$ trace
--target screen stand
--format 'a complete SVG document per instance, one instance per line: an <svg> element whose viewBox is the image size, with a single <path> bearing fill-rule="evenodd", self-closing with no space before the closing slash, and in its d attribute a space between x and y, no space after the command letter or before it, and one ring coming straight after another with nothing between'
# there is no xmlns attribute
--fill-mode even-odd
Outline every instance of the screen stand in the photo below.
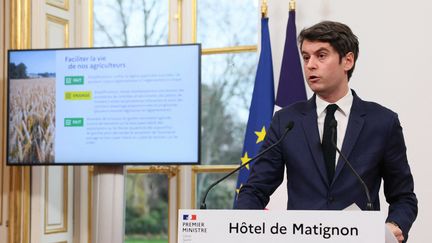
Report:
<svg viewBox="0 0 432 243"><path fill-rule="evenodd" d="M125 204L124 195L124 166L94 166L93 189L93 209L92 238L92 242L97 243L114 243L123 242L124 234L124 208Z"/></svg>

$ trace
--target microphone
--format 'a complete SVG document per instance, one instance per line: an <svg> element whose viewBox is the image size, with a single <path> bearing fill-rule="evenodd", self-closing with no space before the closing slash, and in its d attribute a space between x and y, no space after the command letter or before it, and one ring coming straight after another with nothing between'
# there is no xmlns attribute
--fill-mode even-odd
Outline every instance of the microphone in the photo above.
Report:
<svg viewBox="0 0 432 243"><path fill-rule="evenodd" d="M353 167L352 165L344 155L339 149L335 143L334 134L335 136L335 130L337 126L337 122L334 118L330 123L330 126L332 130L332 138L331 140L332 144L335 148L338 153L346 163L350 169L357 178L360 183L364 189L367 198L367 202L366 209L369 211L373 210L373 205L371 201L370 194L369 190L366 184L359 174L356 171Z"/></svg>
<svg viewBox="0 0 432 243"><path fill-rule="evenodd" d="M200 209L207 209L205 201L208 194L211 189L222 181L224 180L242 168L259 158L266 153L272 149L281 142L282 142L290 130L292 130L294 123L293 121L289 121L286 126L283 134L280 139L276 141L276 142L252 158L247 162L241 165L229 173L213 183L209 186L205 193L200 206Z"/></svg>

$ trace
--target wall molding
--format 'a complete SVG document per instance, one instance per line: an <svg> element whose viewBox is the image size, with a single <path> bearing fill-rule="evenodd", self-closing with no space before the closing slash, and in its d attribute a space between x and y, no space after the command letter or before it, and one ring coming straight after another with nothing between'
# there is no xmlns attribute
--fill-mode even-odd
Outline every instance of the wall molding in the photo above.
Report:
<svg viewBox="0 0 432 243"><path fill-rule="evenodd" d="M62 170L62 184L59 189L61 194L61 204L62 208L61 213L62 213L61 218L61 222L49 222L50 210L49 206L50 204L50 187L49 189L50 168L58 169L62 167L48 167L48 165L45 169L45 189L44 196L45 200L44 205L44 233L47 234L60 233L67 232L68 228L68 167L63 165Z"/></svg>
<svg viewBox="0 0 432 243"><path fill-rule="evenodd" d="M5 183L3 174L4 169L3 169L5 161L3 161L4 156L6 149L6 125L4 121L6 120L6 104L5 99L3 99L1 108L1 119L0 126L2 137L1 139L2 143L0 153L0 169L0 225L4 224L3 223L3 188ZM5 37L6 29L6 14L5 10L6 6L6 2L3 0L1 0L0 5L2 6L0 14L2 17L0 24L1 24L0 29L1 30L0 37L1 52L0 55L2 56L0 70L0 78L2 81L2 85L0 91L4 96L2 97L6 97L6 78L5 73L6 75L5 69L6 65L6 40L5 42L6 36Z"/></svg>
<svg viewBox="0 0 432 243"><path fill-rule="evenodd" d="M0 162L0 194L0 226L2 225L3 221L3 185L5 184L3 180L3 163L4 163L1 159ZM3 159L3 156L2 157Z"/></svg>
<svg viewBox="0 0 432 243"><path fill-rule="evenodd" d="M46 29L45 46L49 48L53 46L51 42L50 43L51 37L51 31L54 30L49 27L53 27L52 24L58 26L63 29L63 43L62 48L68 48L69 46L69 20L58 17L50 14L46 14Z"/></svg>
<svg viewBox="0 0 432 243"><path fill-rule="evenodd" d="M11 19L11 26L10 30L11 36L11 49L25 49L31 47L31 0L17 0L15 1L10 1L11 5L10 17Z"/></svg>
<svg viewBox="0 0 432 243"><path fill-rule="evenodd" d="M9 206L8 204L9 211L8 220L9 218L8 241L9 243L13 243L18 242L25 243L29 242L30 226L30 166L17 166L11 168L10 171L9 199Z"/></svg>
<svg viewBox="0 0 432 243"><path fill-rule="evenodd" d="M17 242L26 243L30 242L29 232L30 232L30 166L17 166L8 168L9 174L8 213L8 242L13 243ZM23 49L31 47L31 16L30 12L31 6L31 0L18 0L14 1L9 1L10 5L9 14L10 22L8 22L10 35L10 43L9 47L12 49Z"/></svg>
<svg viewBox="0 0 432 243"><path fill-rule="evenodd" d="M69 0L46 0L46 4L50 5L51 6L59 8L66 11L69 11Z"/></svg>

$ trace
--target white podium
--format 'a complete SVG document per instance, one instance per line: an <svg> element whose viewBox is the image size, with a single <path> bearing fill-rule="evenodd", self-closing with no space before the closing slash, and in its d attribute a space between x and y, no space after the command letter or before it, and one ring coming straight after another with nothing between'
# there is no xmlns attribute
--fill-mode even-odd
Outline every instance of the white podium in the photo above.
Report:
<svg viewBox="0 0 432 243"><path fill-rule="evenodd" d="M178 227L178 243L263 243L284 243L288 242L293 243L348 243L385 243L385 216L382 212L376 211L281 211L255 210L179 210Z"/></svg>

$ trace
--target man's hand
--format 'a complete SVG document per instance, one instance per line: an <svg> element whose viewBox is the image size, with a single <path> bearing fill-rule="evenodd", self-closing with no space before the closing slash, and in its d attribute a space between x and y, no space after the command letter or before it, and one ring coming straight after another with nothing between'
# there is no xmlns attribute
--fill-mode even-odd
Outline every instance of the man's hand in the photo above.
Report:
<svg viewBox="0 0 432 243"><path fill-rule="evenodd" d="M402 233L402 230L394 223L389 222L387 223L386 224L386 225L389 229L394 235L396 239L397 239L399 243L402 243L404 239L404 237Z"/></svg>

